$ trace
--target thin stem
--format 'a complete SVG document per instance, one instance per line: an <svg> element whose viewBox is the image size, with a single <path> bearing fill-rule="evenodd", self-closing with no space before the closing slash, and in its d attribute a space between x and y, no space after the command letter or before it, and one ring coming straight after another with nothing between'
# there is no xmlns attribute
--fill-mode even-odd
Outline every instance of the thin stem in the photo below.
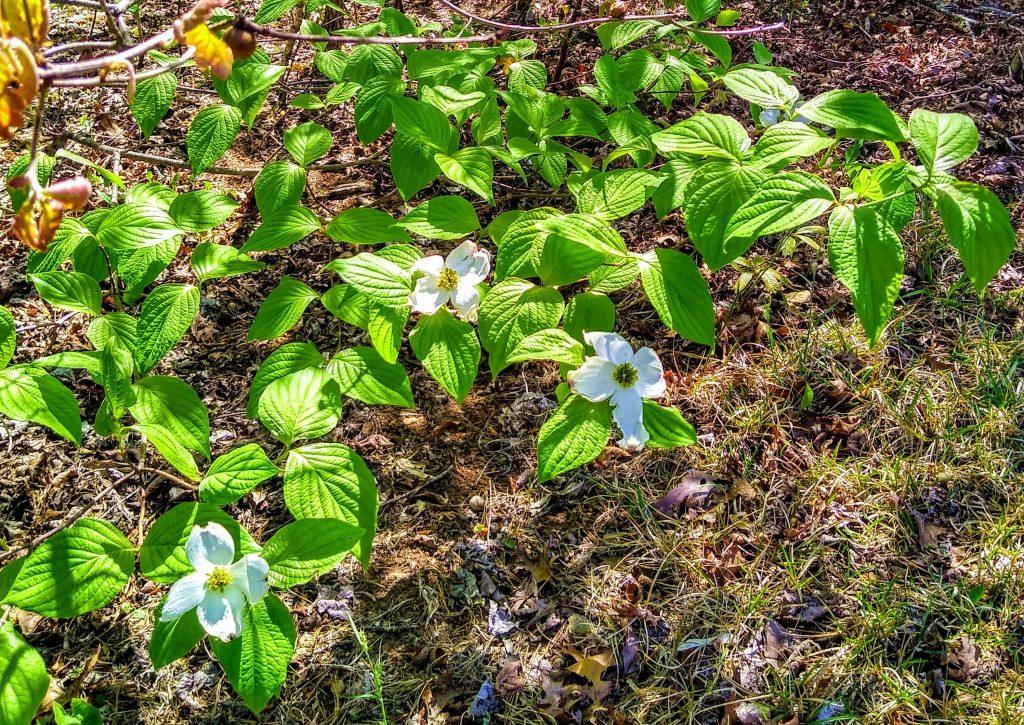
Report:
<svg viewBox="0 0 1024 725"><path fill-rule="evenodd" d="M104 50L116 48L116 44L112 41L77 41L51 47L47 49L43 52L44 57L49 58L63 53L90 50Z"/></svg>
<svg viewBox="0 0 1024 725"><path fill-rule="evenodd" d="M645 15L625 15L618 17L600 17L544 26L535 26L503 23L478 16L460 7L449 0L439 0L444 6L469 19L487 26L513 32L526 33L554 32L595 26L614 21L661 20L676 20L687 17L686 11ZM787 24L779 22L773 24L743 29L715 30L692 29L698 32L714 35L728 36L742 36L770 32L785 29Z"/></svg>
<svg viewBox="0 0 1024 725"><path fill-rule="evenodd" d="M155 68L130 76L123 76L103 78L98 76L81 78L59 78L53 81L52 85L56 87L76 88L124 86L161 75L174 70L188 62L193 58L196 50L192 47L188 47L184 53L179 58Z"/></svg>
<svg viewBox="0 0 1024 725"><path fill-rule="evenodd" d="M100 71L112 65L126 64L127 62L163 45L175 41L174 28L170 28L116 54L82 61L54 64L39 71L40 80L48 80L76 76L95 71Z"/></svg>

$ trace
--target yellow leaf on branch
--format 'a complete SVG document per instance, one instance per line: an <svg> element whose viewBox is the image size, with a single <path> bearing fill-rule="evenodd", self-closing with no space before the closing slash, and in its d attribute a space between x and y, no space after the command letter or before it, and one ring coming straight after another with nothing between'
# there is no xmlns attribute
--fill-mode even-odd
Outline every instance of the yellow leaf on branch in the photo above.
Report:
<svg viewBox="0 0 1024 725"><path fill-rule="evenodd" d="M0 36L7 38L19 38L36 49L41 48L47 36L49 27L49 0L0 0Z"/></svg>
<svg viewBox="0 0 1024 725"><path fill-rule="evenodd" d="M24 124L24 112L35 97L38 90L38 81L34 56L29 47L19 38L0 38L0 137L9 140L14 132Z"/></svg>
<svg viewBox="0 0 1024 725"><path fill-rule="evenodd" d="M207 24L203 22L185 31L184 35L186 44L196 49L195 62L201 68L210 68L212 73L220 79L225 80L230 76L233 62L233 55L231 50L225 42L210 30Z"/></svg>

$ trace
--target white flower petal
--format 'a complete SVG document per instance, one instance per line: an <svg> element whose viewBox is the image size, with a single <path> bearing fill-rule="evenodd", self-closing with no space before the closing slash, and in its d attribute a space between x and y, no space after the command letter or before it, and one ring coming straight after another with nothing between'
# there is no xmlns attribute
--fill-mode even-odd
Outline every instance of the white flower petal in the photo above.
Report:
<svg viewBox="0 0 1024 725"><path fill-rule="evenodd" d="M239 635L242 629L242 608L244 601L244 594L240 589L234 586L228 586L223 593L212 591L207 592L197 609L198 618L201 625L208 634L224 641L230 641Z"/></svg>
<svg viewBox="0 0 1024 725"><path fill-rule="evenodd" d="M266 595L268 590L267 577L269 570L269 565L261 556L254 554L247 554L229 568L233 586L237 586L251 603L258 601Z"/></svg>
<svg viewBox="0 0 1024 725"><path fill-rule="evenodd" d="M192 573L181 578L170 587L160 617L160 621L170 621L176 619L187 612L195 608L202 602L205 595L205 588L206 574Z"/></svg>
<svg viewBox="0 0 1024 725"><path fill-rule="evenodd" d="M624 338L616 333L604 332L585 332L584 336L587 343L594 347L597 355L617 365L626 362L630 362L633 356L632 348Z"/></svg>
<svg viewBox="0 0 1024 725"><path fill-rule="evenodd" d="M478 248L471 258L469 268L465 273L460 275L460 279L474 285L478 284L485 280L490 271L491 263L490 252L482 248Z"/></svg>
<svg viewBox="0 0 1024 725"><path fill-rule="evenodd" d="M461 281L451 298L451 302L463 319L471 319L475 318L476 310L480 303L480 297L479 292L475 286L471 284L466 284Z"/></svg>
<svg viewBox="0 0 1024 725"><path fill-rule="evenodd" d="M426 314L432 314L446 304L451 296L450 292L439 289L435 284L436 280L431 277L422 277L416 281L416 286L409 298L409 302L414 312Z"/></svg>
<svg viewBox="0 0 1024 725"><path fill-rule="evenodd" d="M611 398L613 417L623 436L618 442L619 446L628 450L641 450L650 437L643 425L643 418L642 398L635 388L618 390Z"/></svg>
<svg viewBox="0 0 1024 725"><path fill-rule="evenodd" d="M656 353L647 346L637 351L632 359L632 363L638 371L638 381L636 385L637 392L644 398L656 398L661 396L665 393L666 387L662 363Z"/></svg>
<svg viewBox="0 0 1024 725"><path fill-rule="evenodd" d="M435 277L440 275L445 266L444 259L439 255L433 255L417 259L412 266L413 272L421 272L429 276Z"/></svg>
<svg viewBox="0 0 1024 725"><path fill-rule="evenodd" d="M569 373L568 382L572 390L583 397L593 402L599 402L607 399L621 388L611 379L614 367L612 363L600 357L591 356L577 369Z"/></svg>
<svg viewBox="0 0 1024 725"><path fill-rule="evenodd" d="M451 251L448 255L446 261L445 266L454 271L461 277L469 273L473 266L474 256L478 253L479 249L478 245L471 241L467 240Z"/></svg>
<svg viewBox="0 0 1024 725"><path fill-rule="evenodd" d="M210 522L204 527L197 526L193 527L186 545L186 557L198 573L208 573L214 566L228 566L233 562L235 549L234 542L231 535L224 526L214 522Z"/></svg>

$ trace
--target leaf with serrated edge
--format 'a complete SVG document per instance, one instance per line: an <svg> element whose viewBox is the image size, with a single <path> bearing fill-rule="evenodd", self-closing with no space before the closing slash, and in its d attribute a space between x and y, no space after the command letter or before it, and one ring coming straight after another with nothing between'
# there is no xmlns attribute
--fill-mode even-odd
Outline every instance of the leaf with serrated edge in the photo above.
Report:
<svg viewBox="0 0 1024 725"><path fill-rule="evenodd" d="M572 395L563 402L541 427L537 443L538 466L538 479L541 483L551 480L556 476L583 465L595 459L604 449L611 434L611 408L607 402L593 403L577 395Z"/></svg>

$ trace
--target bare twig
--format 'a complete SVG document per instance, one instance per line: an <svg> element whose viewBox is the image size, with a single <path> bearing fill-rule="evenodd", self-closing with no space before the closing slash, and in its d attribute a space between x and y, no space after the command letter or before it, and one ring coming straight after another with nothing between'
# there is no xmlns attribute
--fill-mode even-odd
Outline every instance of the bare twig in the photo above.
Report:
<svg viewBox="0 0 1024 725"><path fill-rule="evenodd" d="M79 76L88 73L103 70L111 66L122 65L159 47L175 41L174 29L170 28L118 53L82 61L54 64L39 70L39 80L51 80Z"/></svg>
<svg viewBox="0 0 1024 725"><path fill-rule="evenodd" d="M687 18L687 13L681 12L644 15L625 15L618 17L603 17L584 19L566 23L538 26L503 23L478 16L460 7L449 0L439 0L443 5L466 18L487 26L512 32L527 33L555 32L595 26L615 21L665 20L672 21ZM717 35L729 37L742 36L773 32L785 29L787 24L781 22L743 29L709 30L695 27L689 30L710 35Z"/></svg>
<svg viewBox="0 0 1024 725"><path fill-rule="evenodd" d="M190 61L195 54L195 48L189 47L181 56L173 61L143 72L134 74L134 77L130 76L104 77L97 76L78 78L56 78L51 84L55 87L73 87L77 88L96 87L125 86L170 72Z"/></svg>
<svg viewBox="0 0 1024 725"><path fill-rule="evenodd" d="M43 54L47 59L64 53L71 52L91 50L106 50L115 48L116 44L112 41L77 41L51 47L45 50Z"/></svg>

